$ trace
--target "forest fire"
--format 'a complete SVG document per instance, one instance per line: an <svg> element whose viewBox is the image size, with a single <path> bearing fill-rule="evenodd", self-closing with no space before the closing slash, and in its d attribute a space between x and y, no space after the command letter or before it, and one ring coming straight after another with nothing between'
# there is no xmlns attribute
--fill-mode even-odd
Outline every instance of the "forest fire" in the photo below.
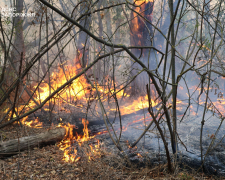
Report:
<svg viewBox="0 0 225 180"><path fill-rule="evenodd" d="M98 100L96 93L97 89L101 95L102 102L107 102L106 97L103 97L102 94L113 94L119 90L121 86L117 87L118 89L114 90L114 88L110 89L103 89L99 84L93 83L98 88L92 88L83 75L78 78L72 84L64 89L56 95L53 99L57 100L56 103L56 110L52 108L52 113L56 113L57 109L62 109L63 104L66 103L76 108L80 108L84 107L87 102L91 100ZM83 130L83 135L77 134L74 135L74 130L76 130L76 126L73 124L67 123L69 124L64 125L60 123L57 127L64 127L66 130L66 134L64 140L57 145L64 153L63 160L67 162L75 162L79 160L78 150L73 146L82 146L86 142L95 137L93 136L89 136L88 125L88 121L82 118ZM51 79L50 83L43 81L39 87L40 91L35 91L34 97L37 102L41 102L45 100L49 95L49 91L54 91L63 84L69 79L77 73L81 67L78 64L75 68L69 65L64 69L60 67L54 72L51 75L50 79ZM147 96L141 97L131 103L127 104L122 104L120 107L121 115L130 114L140 110L148 107L149 103ZM38 117L33 120L27 116L27 117L21 119L20 123L26 126L34 128L40 128L44 126L43 122ZM90 160L92 155L98 155L99 143L98 141L96 145L88 145L89 148L86 152ZM34 108L36 104L32 100L25 106L18 106L18 113L22 112L27 111L31 108ZM135 122L130 122L127 126L123 126L123 131L126 131L128 126L135 123L144 122L144 119L140 117L141 118L134 121ZM124 90L117 92L117 97L119 100L123 97L124 99ZM50 111L49 106L49 102L43 107L46 112ZM153 108L158 103L151 99ZM112 108L108 110L113 112L117 109ZM152 119L148 118L144 118L146 122ZM60 122L64 122L63 121L60 117ZM35 85L34 88L38 88ZM67 111L62 113L68 113ZM16 117L15 113L13 116ZM129 95L126 96L129 97Z"/></svg>
<svg viewBox="0 0 225 180"><path fill-rule="evenodd" d="M1 25L0 42L0 121L1 135L0 154L3 160L2 171L0 175L2 179L38 179L43 178L50 179L79 179L85 177L107 179L117 178L143 179L143 176L137 175L137 171L143 173L145 178L150 179L155 178L151 173L159 170L158 174L166 172L173 174L180 174L177 170L181 167L190 167L199 171L225 174L225 134L225 100L224 96L225 88L225 71L223 25L225 12L224 1L183 1L176 0L160 1L153 0L105 1L69 1L51 5L47 0L39 0L32 4L20 1L12 6L11 2L6 1L2 4L0 20ZM25 177L22 167L29 170ZM4 163L5 159L9 161L7 168ZM26 156L31 162L26 164ZM28 17L31 12L36 16ZM129 170L124 172L125 165ZM103 170L107 177L102 176ZM129 163L135 163L135 168ZM19 16L10 16L15 13ZM4 158L9 156L13 158Z"/></svg>
<svg viewBox="0 0 225 180"><path fill-rule="evenodd" d="M124 87L120 85L109 83L107 88L98 84L98 81L91 75L92 79L87 75L83 75L74 80L71 84L64 88L45 104L44 109L47 112L55 113L64 109L64 104L68 104L74 108L87 109L89 105L94 101L96 102L100 100L106 107L109 100L108 98L115 95L119 102L124 98L130 98L130 99L123 101L119 105L120 115L123 116L138 112L138 111L149 108L149 104L153 108L158 109L161 102L153 89L151 92L151 101L148 100L148 95L140 96L135 99L127 92L125 93ZM87 148L85 152L90 159L94 156L99 155L99 140L96 145L87 143L96 136L89 136L88 123L86 119L82 118L83 130L83 135L76 133L74 136L74 132L76 129L76 123L72 124L68 123L62 124L62 118L58 127L64 127L66 130L66 134L63 140L57 145L64 153L63 160L67 162L76 162L81 158L79 155L79 147L81 147L85 144ZM152 20L153 6L154 0L136 0L134 10L131 14L131 28L130 35L131 45L136 46L144 46L149 45L150 41L149 37L151 36L152 30L151 24ZM67 65L59 65L55 71L50 74L49 81L43 80L39 86L33 86L34 97L35 101L40 103L47 99L51 93L56 90L70 79L76 75L82 70L80 63L76 63L75 67L69 64ZM122 126L121 130L116 128L115 132L123 131L127 131L129 126L135 126L135 128L143 129L146 127L146 123L153 120L149 114L147 115L137 115L134 120ZM215 111L216 108L223 114L225 114L224 106L225 102L222 95L218 93L218 100L212 103L208 103L208 109ZM31 121L27 116L20 121L23 125L34 128L39 128L43 126L43 122L39 121L38 117ZM31 99L27 105L18 107L18 113L24 112L28 111L36 106L36 103ZM182 101L177 98L177 110L183 112L183 107L187 107L187 101ZM108 106L106 114L117 112L118 108L116 105ZM202 89L198 87L191 87L200 93ZM102 131L95 134L103 134L109 132L102 129ZM132 52L137 55L141 51L137 49ZM194 107L190 104L191 113L195 112ZM202 105L205 100L200 99L199 104ZM99 106L96 106L94 110L99 111ZM183 87L179 86L180 90L184 91ZM70 113L66 109L63 113ZM53 103L56 108L51 108ZM79 62L77 58L75 58L75 62ZM144 52L142 56L146 59ZM82 57L81 52L78 58ZM170 101L167 105L171 105ZM15 113L12 117L16 117ZM181 117L182 115L177 116Z"/></svg>
<svg viewBox="0 0 225 180"><path fill-rule="evenodd" d="M88 121L83 118L82 121L83 127L83 135L76 133L74 136L74 132L76 129L76 125L68 123L69 124L64 125L60 123L57 127L64 127L66 130L66 134L64 139L57 145L64 153L63 160L67 162L76 162L82 157L79 154L79 148L86 144L87 147L85 152L91 161L92 156L99 156L99 141L95 144L88 144L88 142L96 136L89 136ZM60 109L64 102L74 106L75 107L80 108L85 107L85 103L87 103L90 99L90 95L92 95L91 99L97 101L96 89L90 87L90 85L85 77L82 76L77 79L69 86L57 94L56 98L58 102L58 109ZM79 66L75 67L70 66L66 66L66 72L61 68L51 74L51 91L54 91L69 79L77 73ZM131 114L149 107L148 95L145 96L141 96L131 102L123 103L120 106L120 111L122 116ZM137 115L136 118L122 127L123 132L128 130L129 126L134 126L138 129L143 129L147 122L152 121L151 115ZM35 95L37 101L42 101L49 96L49 89L48 83L44 82L40 87L40 92ZM21 120L21 122L23 125L34 128L40 128L43 126L43 122L40 121L38 117L34 120L30 120L27 116ZM220 94L218 94L218 100L214 102L214 106L209 104L209 109L215 109L215 107L220 110L221 113L224 113L224 106L225 102L223 96ZM98 84L94 85L99 87L97 87L100 94L112 94L122 88L121 86L117 87L116 91L113 89L108 90L103 88ZM157 98L153 90L152 95L151 106L157 108L157 105L161 102L158 100L156 101L152 100ZM180 100L177 100L177 110L182 110L182 108L187 106L187 104ZM17 109L24 111L29 109L29 107L35 107L35 103L31 101L26 107L25 110L22 106ZM119 101L123 97L124 91L120 91L117 97ZM108 101L104 96L100 96L103 103ZM95 135L107 133L107 131L103 130ZM112 108L107 109L112 112L114 112L118 109ZM194 108L191 104L190 108L192 112L194 112ZM196 87L194 91L200 92L201 90ZM122 129L118 129L114 131L117 133ZM204 102L200 100L199 104L201 105ZM183 92L184 88L179 87ZM45 109L47 109L48 105L45 105ZM62 118L60 121L63 122Z"/></svg>
<svg viewBox="0 0 225 180"><path fill-rule="evenodd" d="M116 94L119 101L122 97L123 98L131 96L123 91L125 90L117 91L124 87L120 86L117 86L115 91L114 88L108 89L104 89L99 84L93 83L96 88L91 87L87 80L84 76L81 76L75 80L71 85L65 88L61 91L53 98L56 104L57 110L63 109L63 104L66 103L76 108L80 108L84 107L89 101L98 100L97 93L97 88L102 102L107 102L107 96L103 96L103 94L108 95ZM70 65L64 67L65 69L59 67L57 71L53 72L50 77L51 81L50 83L43 81L41 85L39 86L40 90L35 92L34 97L37 102L41 102L45 100L49 95L49 91L52 92L54 91L63 84L69 79L73 76L77 74L77 73L81 68L78 64L75 68ZM134 113L149 106L147 95L139 98L128 103L124 103L120 105L121 116L123 115ZM41 127L41 124L38 124L38 118L32 121L31 121L26 117L21 120L21 123L28 126L37 127ZM18 112L25 111L25 112L32 108L36 106L35 102L31 100L27 105L18 107ZM151 100L152 107L155 107L160 101L154 102L155 96ZM49 105L47 102L44 107L44 111L49 111ZM115 108L110 108L109 111L115 111ZM34 88L38 88L35 85ZM54 108L52 111L55 112ZM16 117L15 113L13 116Z"/></svg>

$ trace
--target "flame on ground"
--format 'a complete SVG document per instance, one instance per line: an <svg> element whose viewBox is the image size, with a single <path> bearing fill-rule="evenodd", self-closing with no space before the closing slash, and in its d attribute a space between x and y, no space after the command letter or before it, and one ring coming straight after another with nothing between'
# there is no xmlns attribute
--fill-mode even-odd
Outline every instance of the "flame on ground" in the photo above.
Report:
<svg viewBox="0 0 225 180"><path fill-rule="evenodd" d="M89 140L94 138L96 136L89 136L88 124L89 122L83 118L82 121L83 127L84 125L83 132L85 134L81 135L78 135L78 134L74 136L73 133L75 126L70 124L66 125L61 125L63 124L58 125L58 127L64 127L66 130L66 134L63 140L57 145L64 153L63 160L67 162L77 162L81 158L78 154L78 150L76 148L76 142L78 146L82 147L83 144L85 144L89 147L87 148L85 148L85 153L88 157L90 161L91 160L93 156L97 156L100 155L99 148L100 145L98 140L96 145L88 145L87 143Z"/></svg>
<svg viewBox="0 0 225 180"><path fill-rule="evenodd" d="M147 95L143 97L139 97L136 101L135 99L132 103L130 103L127 105L121 106L120 109L121 115L124 115L134 113L138 111L149 107L148 95L147 97ZM154 107L160 102L158 101L151 100L151 106ZM114 111L117 109L110 109L110 111Z"/></svg>
<svg viewBox="0 0 225 180"><path fill-rule="evenodd" d="M21 122L22 124L29 127L36 128L42 128L43 126L43 122L40 122L38 118L38 116L35 120L29 121L27 121L28 117L28 116L24 118L21 120Z"/></svg>

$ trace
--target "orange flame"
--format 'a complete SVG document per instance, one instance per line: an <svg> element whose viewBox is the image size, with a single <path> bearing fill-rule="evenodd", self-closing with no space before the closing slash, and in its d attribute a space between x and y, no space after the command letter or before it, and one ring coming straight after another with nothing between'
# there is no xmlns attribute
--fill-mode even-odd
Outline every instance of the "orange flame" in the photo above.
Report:
<svg viewBox="0 0 225 180"><path fill-rule="evenodd" d="M143 3L154 2L154 0L153 0L135 0L135 4L139 6L140 5L145 4Z"/></svg>
<svg viewBox="0 0 225 180"><path fill-rule="evenodd" d="M84 125L83 131L84 135L83 136L79 135L75 136L73 134L73 130L75 127L75 126L68 123L68 125L63 125L61 124L57 126L60 127L64 127L66 130L66 134L64 139L57 145L60 149L60 150L64 151L64 153L63 160L67 162L77 162L81 157L78 156L78 152L72 145L73 142L77 142L79 146L82 146L83 143L86 142L95 137L96 136L89 136L88 124L89 122L83 118L82 121L83 127ZM90 152L86 152L86 155L87 153L89 159L91 159L91 155L93 154L97 154L99 150L99 142L98 140L98 144L94 146L90 145L89 144L90 150Z"/></svg>
<svg viewBox="0 0 225 180"><path fill-rule="evenodd" d="M21 122L22 124L28 126L28 127L37 128L42 128L43 124L43 123L39 121L38 116L35 120L29 121L27 121L28 117L26 117L22 119Z"/></svg>
<svg viewBox="0 0 225 180"><path fill-rule="evenodd" d="M143 34L143 30L145 29L146 23L143 22L145 21L142 17L142 16L150 21L152 20L152 14L145 14L146 11L149 11L149 13L152 13L153 9L153 0L136 0L134 2L136 6L134 9L135 12L132 12L131 17L131 44L134 46L145 46L144 41L145 36ZM152 3L149 5L151 6L150 9L145 7L150 4L148 3Z"/></svg>
<svg viewBox="0 0 225 180"><path fill-rule="evenodd" d="M142 109L148 108L149 106L148 96L147 95L144 97L140 97L136 100L133 101L133 102L126 106L127 105L124 105L120 107L121 115L124 115L133 113ZM151 99L151 103L152 107L154 107L159 103L157 102L156 102L152 100ZM111 109L111 111L114 110L115 112L115 109Z"/></svg>

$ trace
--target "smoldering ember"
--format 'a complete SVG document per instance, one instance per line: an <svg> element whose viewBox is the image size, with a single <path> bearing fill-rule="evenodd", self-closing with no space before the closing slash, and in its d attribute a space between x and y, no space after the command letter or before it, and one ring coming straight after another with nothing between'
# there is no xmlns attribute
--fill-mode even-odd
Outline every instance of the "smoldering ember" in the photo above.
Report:
<svg viewBox="0 0 225 180"><path fill-rule="evenodd" d="M0 179L141 179L191 179L225 179L225 97L225 37L225 2L221 0L110 0L19 0L13 1L1 0L0 27L0 130L1 137L0 150ZM4 16L6 9L8 13L15 13L19 16ZM24 162L30 162L29 166Z"/></svg>

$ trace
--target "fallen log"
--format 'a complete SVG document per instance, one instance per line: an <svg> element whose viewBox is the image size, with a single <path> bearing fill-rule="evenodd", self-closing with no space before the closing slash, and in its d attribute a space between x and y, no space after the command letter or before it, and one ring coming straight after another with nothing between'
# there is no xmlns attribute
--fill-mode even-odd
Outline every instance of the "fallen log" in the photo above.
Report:
<svg viewBox="0 0 225 180"><path fill-rule="evenodd" d="M41 146L45 144L50 144L55 143L62 140L66 134L66 129L62 127L54 129L51 129L46 132L38 134L32 136L28 136L20 138L7 141L0 143L0 155L4 156L8 156L13 155L21 151L27 150L34 147Z"/></svg>

